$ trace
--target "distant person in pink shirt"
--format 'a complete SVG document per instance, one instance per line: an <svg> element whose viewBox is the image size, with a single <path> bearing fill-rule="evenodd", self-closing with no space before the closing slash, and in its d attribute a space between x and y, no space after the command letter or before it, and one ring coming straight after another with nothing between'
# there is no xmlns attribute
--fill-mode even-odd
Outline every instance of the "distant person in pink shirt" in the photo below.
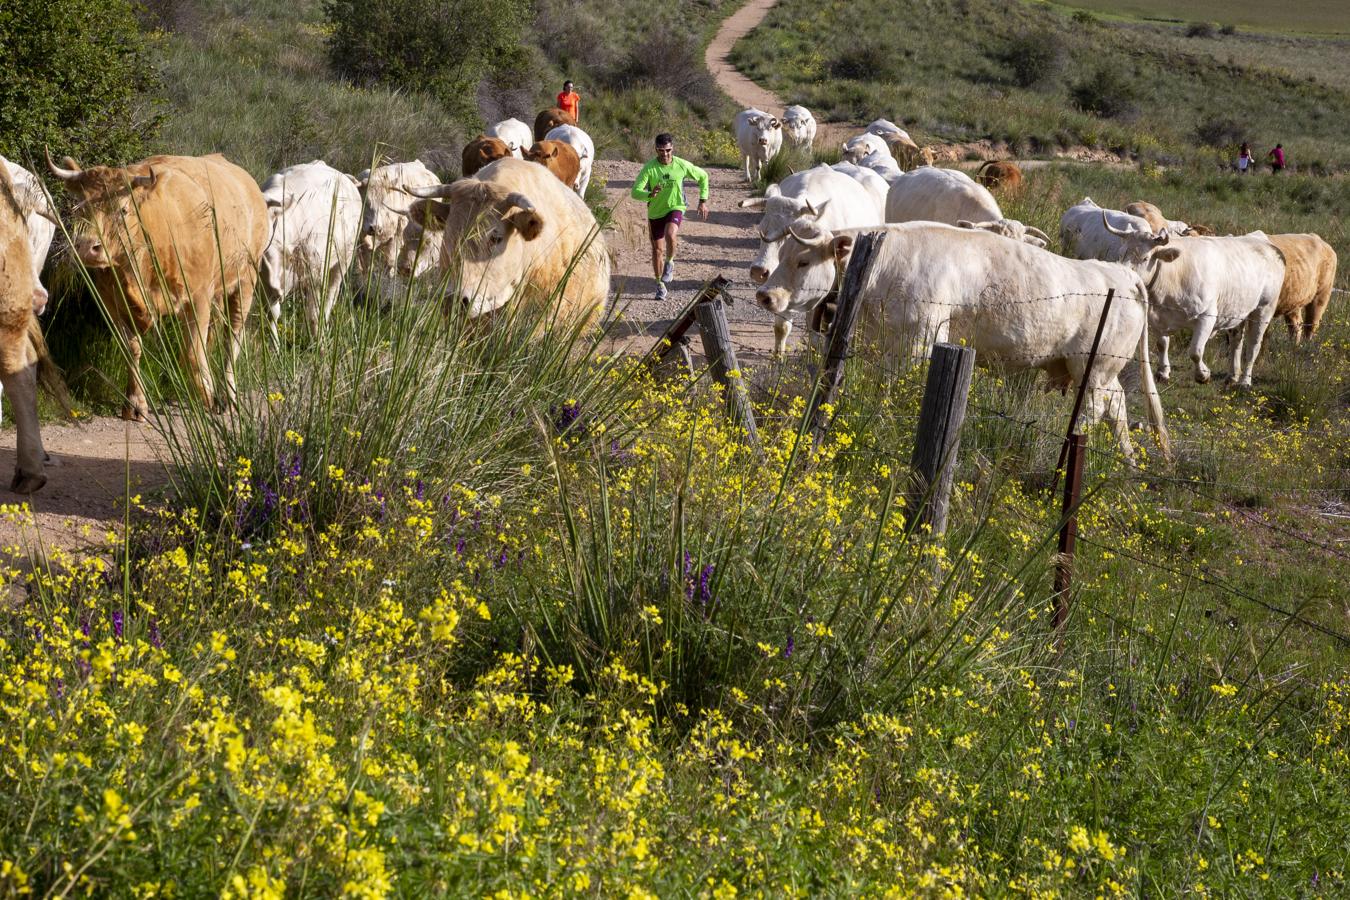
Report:
<svg viewBox="0 0 1350 900"><path fill-rule="evenodd" d="M1272 174L1278 173L1284 169L1286 165L1286 161L1285 154L1282 148L1282 144L1278 143L1274 148L1268 152L1267 156L1271 161L1271 166Z"/></svg>

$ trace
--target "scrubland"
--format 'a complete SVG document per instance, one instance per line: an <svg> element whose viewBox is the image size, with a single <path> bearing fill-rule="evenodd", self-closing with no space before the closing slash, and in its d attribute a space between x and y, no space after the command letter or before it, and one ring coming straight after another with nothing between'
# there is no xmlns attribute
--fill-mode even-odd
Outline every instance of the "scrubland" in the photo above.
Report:
<svg viewBox="0 0 1350 900"><path fill-rule="evenodd" d="M349 284L326 333L313 341L290 303L277 349L253 333L240 363L240 405L219 417L192 405L171 332L146 339L157 397L176 479L169 496L132 498L104 556L51 556L10 570L0 657L0 894L138 896L1141 896L1343 896L1350 850L1350 590L1350 318L1338 294L1319 338L1298 350L1274 322L1250 394L1191 383L1184 359L1163 395L1177 460L1167 463L1142 431L1140 468L1125 466L1104 428L1091 430L1071 617L1059 643L1049 625L1059 496L1049 489L1070 401L1021 373L977 371L946 536L914 529L907 468L924 372L896 370L873 345L852 359L828 439L814 450L804 417L811 381L806 355L745 370L765 447L755 455L707 382L605 354L602 338L505 316L486 328L443 313L431 280L369 303L369 285ZM1004 211L1054 235L1061 210L1087 194L1107 206L1143 197L1215 231L1319 231L1348 259L1344 178L1240 178L1217 171L1187 137L1192 120L1147 109L1128 128L1073 111L1052 113L1075 142L1089 126L1162 147L1137 170L1063 166L1034 170ZM920 132L1005 137L1010 116L1049 116L1056 99L1033 92L974 102L983 86L833 81L842 109L918 116ZM381 99L333 87L338 106L299 105L297 143L281 154L261 116L239 148L259 174L286 161L369 148L328 137L319 109L383 103L439 139L412 97ZM660 116L666 95L645 87L597 115L620 136ZM222 102L249 94L222 70L232 42L169 60L181 73L218 73ZM790 57L755 73L802 99L826 94ZM120 363L113 350L87 374L87 391L113 403ZM779 44L802 8L786 0L746 58ZM1332 149L1306 105L1266 108ZM862 28L874 13L854 3L808 24ZM187 102L173 150L204 139Z"/></svg>

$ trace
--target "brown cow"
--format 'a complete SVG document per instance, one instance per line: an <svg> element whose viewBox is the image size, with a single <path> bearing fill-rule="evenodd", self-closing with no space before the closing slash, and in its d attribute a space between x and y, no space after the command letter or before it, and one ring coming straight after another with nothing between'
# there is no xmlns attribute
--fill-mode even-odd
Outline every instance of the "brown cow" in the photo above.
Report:
<svg viewBox="0 0 1350 900"><path fill-rule="evenodd" d="M1281 252L1285 262L1285 275L1274 315L1285 318L1295 344L1299 344L1304 337L1311 338L1318 330L1322 316L1330 299L1337 268L1337 255L1333 248L1317 234L1269 234L1268 239Z"/></svg>
<svg viewBox="0 0 1350 900"><path fill-rule="evenodd" d="M558 126L566 124L575 125L577 121L571 114L557 107L543 109L536 117L534 125L534 141L541 141L545 139L549 131Z"/></svg>
<svg viewBox="0 0 1350 900"><path fill-rule="evenodd" d="M474 175L477 171L495 160L512 155L509 146L500 139L481 134L466 145L462 152L462 174L466 177Z"/></svg>
<svg viewBox="0 0 1350 900"><path fill-rule="evenodd" d="M976 179L979 183L992 190L999 189L1006 194L1013 193L1021 189L1023 181L1022 172L1015 162L1004 160L988 160L981 165L977 173Z"/></svg>
<svg viewBox="0 0 1350 900"><path fill-rule="evenodd" d="M48 167L80 202L73 237L74 254L91 272L101 302L129 353L129 373L124 418L143 421L148 411L139 366L142 336L163 316L177 315L184 324L183 362L207 408L221 409L235 397L234 367L258 277L257 266L269 239L268 210L258 185L246 171L217 154L199 157L158 155L125 167L94 166L83 170L68 156L59 167L48 158ZM208 353L214 318L228 325L223 397L216 394Z"/></svg>
<svg viewBox="0 0 1350 900"><path fill-rule="evenodd" d="M1126 206L1124 210L1128 214L1137 216L1146 220L1155 234L1167 229L1172 235L1187 236L1212 236L1214 232L1202 226L1193 227L1184 222L1167 219L1157 206L1147 201L1135 201Z"/></svg>
<svg viewBox="0 0 1350 900"><path fill-rule="evenodd" d="M36 394L39 378L47 388L58 380L36 319L36 311L46 304L47 293L34 275L26 214L6 165L0 165L0 382L9 398L17 432L16 467L10 490L20 493L31 493L41 488L47 480L44 470L45 455L40 436Z"/></svg>
<svg viewBox="0 0 1350 900"><path fill-rule="evenodd" d="M543 140L533 144L524 154L525 159L543 165L568 187L573 188L580 174L581 160L575 149L568 143L556 140Z"/></svg>

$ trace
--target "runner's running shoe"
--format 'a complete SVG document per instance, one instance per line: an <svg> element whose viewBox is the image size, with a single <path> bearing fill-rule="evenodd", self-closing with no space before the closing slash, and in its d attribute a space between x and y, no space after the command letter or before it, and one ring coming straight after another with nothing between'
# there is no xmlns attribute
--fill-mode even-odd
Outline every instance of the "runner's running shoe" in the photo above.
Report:
<svg viewBox="0 0 1350 900"><path fill-rule="evenodd" d="M661 282L668 284L673 281L674 271L674 266L673 259L668 259L665 263L661 278Z"/></svg>

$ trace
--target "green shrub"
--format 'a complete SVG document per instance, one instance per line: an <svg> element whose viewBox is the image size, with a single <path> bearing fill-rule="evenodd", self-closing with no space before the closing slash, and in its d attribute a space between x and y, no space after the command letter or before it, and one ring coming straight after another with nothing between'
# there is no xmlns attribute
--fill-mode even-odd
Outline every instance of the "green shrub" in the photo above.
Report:
<svg viewBox="0 0 1350 900"><path fill-rule="evenodd" d="M437 97L456 115L466 119L477 116L476 87L483 77L519 69L522 56L521 36L529 5L523 0L500 2L493 0L397 0L376 4L355 0L324 0L324 12L332 32L327 43L331 59L338 71L358 84L386 83L424 91Z"/></svg>
<svg viewBox="0 0 1350 900"><path fill-rule="evenodd" d="M1044 83L1059 72L1064 58L1064 49L1058 36L1053 32L1045 30L1023 32L1011 38L995 57L1011 70L1013 82L1022 88Z"/></svg>
<svg viewBox="0 0 1350 900"><path fill-rule="evenodd" d="M1204 120L1197 125L1196 136L1200 142L1208 146L1222 148L1240 144L1249 131L1244 125L1229 117L1219 116Z"/></svg>
<svg viewBox="0 0 1350 900"><path fill-rule="evenodd" d="M0 154L18 160L40 159L45 145L84 160L127 161L140 157L157 130L157 114L147 100L158 88L145 43L129 0L7 0L0 10L0 136Z"/></svg>
<svg viewBox="0 0 1350 900"><path fill-rule="evenodd" d="M903 57L889 41L882 39L861 39L856 43L846 46L830 64L830 74L836 78L852 80L882 82L899 80L896 61Z"/></svg>
<svg viewBox="0 0 1350 900"><path fill-rule="evenodd" d="M1133 81L1113 67L1102 66L1072 85L1070 91L1071 100L1078 109L1105 118L1116 118L1133 111L1138 97L1138 89Z"/></svg>
<svg viewBox="0 0 1350 900"><path fill-rule="evenodd" d="M1217 30L1214 24L1207 22L1194 22L1187 27L1185 33L1187 37L1211 38L1215 36Z"/></svg>

